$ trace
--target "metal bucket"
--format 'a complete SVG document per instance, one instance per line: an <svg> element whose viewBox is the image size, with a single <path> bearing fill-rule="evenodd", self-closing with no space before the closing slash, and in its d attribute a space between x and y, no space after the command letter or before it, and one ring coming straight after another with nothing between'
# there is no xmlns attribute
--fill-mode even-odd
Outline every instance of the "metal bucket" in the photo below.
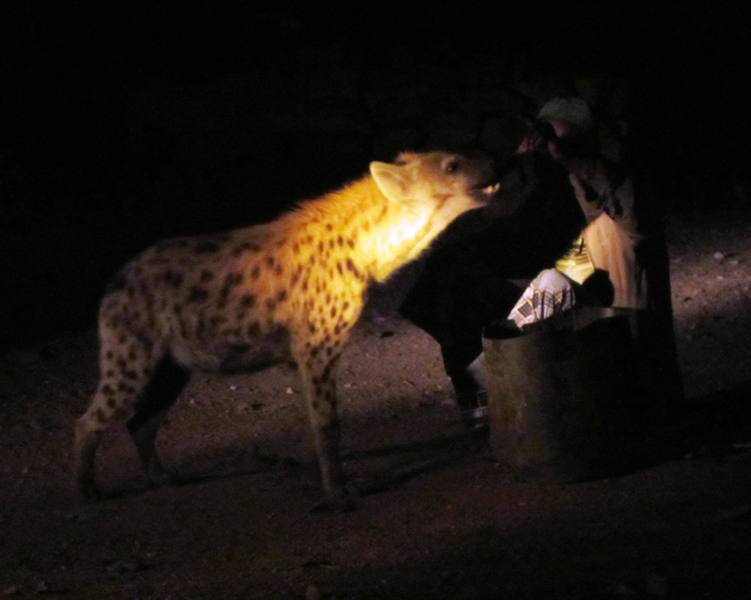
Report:
<svg viewBox="0 0 751 600"><path fill-rule="evenodd" d="M496 459L511 466L519 478L569 482L606 476L618 461L620 448L628 429L629 414L628 407L632 394L635 373L632 337L637 321L637 311L618 309L579 308L540 323L534 331L522 333L502 328L486 328L483 341L488 381L488 402L491 445Z"/></svg>

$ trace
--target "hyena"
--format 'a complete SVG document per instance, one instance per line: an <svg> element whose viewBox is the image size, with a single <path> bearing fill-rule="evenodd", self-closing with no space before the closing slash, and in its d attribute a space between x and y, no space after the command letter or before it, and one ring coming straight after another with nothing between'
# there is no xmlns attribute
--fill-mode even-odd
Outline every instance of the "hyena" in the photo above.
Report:
<svg viewBox="0 0 751 600"><path fill-rule="evenodd" d="M346 497L340 456L335 376L338 359L362 310L368 283L383 281L400 266L416 258L447 225L461 214L484 205L499 187L492 184L493 170L489 160L442 152L402 153L394 163L371 162L368 175L322 198L307 201L274 221L215 236L177 238L154 245L124 267L107 289L98 312L100 380L89 408L76 422L73 455L77 491L81 498L96 496L94 458L101 434L114 420L125 418L149 480L155 485L169 479L156 454L155 441L160 422L194 371L213 372L255 371L282 361L295 362L301 378L324 492L332 502Z"/></svg>

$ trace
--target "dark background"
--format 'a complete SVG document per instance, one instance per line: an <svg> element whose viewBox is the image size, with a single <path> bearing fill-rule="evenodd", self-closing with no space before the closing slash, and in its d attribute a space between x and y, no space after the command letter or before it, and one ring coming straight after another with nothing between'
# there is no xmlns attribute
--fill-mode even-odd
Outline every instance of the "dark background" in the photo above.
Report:
<svg viewBox="0 0 751 600"><path fill-rule="evenodd" d="M629 118L634 128L635 154L659 176L668 210L710 210L747 201L748 171L749 96L746 86L749 31L747 9L693 10L678 4L649 9L569 3L557 8L496 6L492 15L476 7L453 5L444 9L417 10L360 4L344 9L318 4L316 10L271 8L229 15L208 8L161 8L93 13L84 8L2 9L2 93L0 97L0 220L1 260L0 344L20 345L49 334L93 325L97 301L106 280L126 259L151 242L171 235L224 229L270 218L300 199L315 196L364 172L371 159L388 159L404 148L455 142L482 146L498 156L506 152L498 122L512 111L533 113L547 92L564 89L580 74L602 74L631 83Z"/></svg>

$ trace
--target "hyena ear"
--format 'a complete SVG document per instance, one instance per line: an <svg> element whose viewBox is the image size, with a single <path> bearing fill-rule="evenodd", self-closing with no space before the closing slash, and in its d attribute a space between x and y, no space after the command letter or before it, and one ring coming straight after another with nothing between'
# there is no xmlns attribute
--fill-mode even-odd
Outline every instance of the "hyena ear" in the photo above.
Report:
<svg viewBox="0 0 751 600"><path fill-rule="evenodd" d="M369 164L370 172L377 186L387 199L396 202L403 200L407 194L409 185L408 179L405 175L405 170L402 166L382 162L374 161Z"/></svg>

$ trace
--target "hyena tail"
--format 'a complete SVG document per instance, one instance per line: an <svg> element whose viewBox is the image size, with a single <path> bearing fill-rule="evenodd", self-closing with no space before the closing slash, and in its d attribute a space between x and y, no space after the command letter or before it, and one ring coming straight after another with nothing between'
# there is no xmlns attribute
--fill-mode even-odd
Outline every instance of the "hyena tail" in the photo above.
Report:
<svg viewBox="0 0 751 600"><path fill-rule="evenodd" d="M126 354L118 353L107 344L102 344L100 356L100 380L89 408L76 422L73 458L76 493L83 500L97 497L95 478L95 455L102 433L115 421L129 419L127 425L149 479L153 483L163 483L166 477L155 450L156 437L160 423L189 380L189 373L162 352L156 353L147 345L133 338ZM123 348L121 336L118 341L118 347Z"/></svg>

